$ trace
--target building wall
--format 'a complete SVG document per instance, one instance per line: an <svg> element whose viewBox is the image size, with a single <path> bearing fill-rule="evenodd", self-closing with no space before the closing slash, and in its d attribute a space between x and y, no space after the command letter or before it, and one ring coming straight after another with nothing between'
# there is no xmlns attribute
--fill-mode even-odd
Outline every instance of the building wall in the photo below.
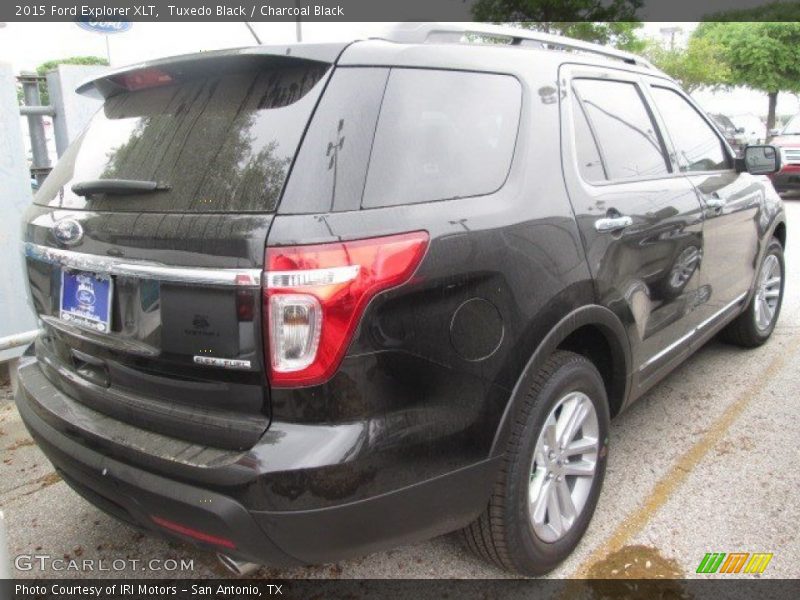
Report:
<svg viewBox="0 0 800 600"><path fill-rule="evenodd" d="M32 200L30 176L26 162L16 94L15 78L11 65L0 62L0 338L36 329L37 325L28 297L27 287L23 275L23 261L20 244L22 215ZM25 347L0 351L0 362L19 356Z"/></svg>

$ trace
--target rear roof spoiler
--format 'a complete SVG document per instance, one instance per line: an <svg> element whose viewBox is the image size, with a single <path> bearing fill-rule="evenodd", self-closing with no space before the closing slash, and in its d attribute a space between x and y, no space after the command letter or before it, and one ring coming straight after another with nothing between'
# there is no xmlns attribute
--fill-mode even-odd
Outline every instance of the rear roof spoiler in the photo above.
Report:
<svg viewBox="0 0 800 600"><path fill-rule="evenodd" d="M76 91L83 95L106 98L128 90L118 82L121 76L130 75L140 71L155 69L163 70L175 75L200 75L219 72L252 64L254 65L272 62L286 64L294 62L312 62L334 64L348 43L339 43L272 45L265 45L189 54L152 60L107 71L102 76L93 78L81 84Z"/></svg>

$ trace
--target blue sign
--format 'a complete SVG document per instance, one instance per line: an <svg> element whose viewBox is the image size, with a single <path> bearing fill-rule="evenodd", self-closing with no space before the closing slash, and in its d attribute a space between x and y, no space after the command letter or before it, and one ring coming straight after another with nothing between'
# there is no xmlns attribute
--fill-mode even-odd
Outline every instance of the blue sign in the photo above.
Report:
<svg viewBox="0 0 800 600"><path fill-rule="evenodd" d="M65 321L104 333L108 333L110 329L113 282L108 276L98 275L91 273L62 270L61 304L60 318Z"/></svg>
<svg viewBox="0 0 800 600"><path fill-rule="evenodd" d="M88 31L104 34L111 34L122 33L130 30L132 26L132 22L106 22L86 21L80 20L75 23L80 27Z"/></svg>

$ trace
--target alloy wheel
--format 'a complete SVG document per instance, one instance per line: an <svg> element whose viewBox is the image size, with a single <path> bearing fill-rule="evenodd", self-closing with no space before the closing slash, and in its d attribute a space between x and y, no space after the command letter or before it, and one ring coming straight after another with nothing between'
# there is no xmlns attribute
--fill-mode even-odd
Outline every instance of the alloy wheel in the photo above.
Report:
<svg viewBox="0 0 800 600"><path fill-rule="evenodd" d="M528 492L528 505L531 524L537 536L544 541L552 543L563 537L575 523L585 506L595 477L599 447L598 430L598 418L594 405L588 396L581 392L570 392L558 401L547 417L536 444Z"/></svg>
<svg viewBox="0 0 800 600"><path fill-rule="evenodd" d="M756 327L761 331L766 331L771 326L778 308L781 292L782 273L779 258L773 254L768 254L763 263L756 291L754 313Z"/></svg>

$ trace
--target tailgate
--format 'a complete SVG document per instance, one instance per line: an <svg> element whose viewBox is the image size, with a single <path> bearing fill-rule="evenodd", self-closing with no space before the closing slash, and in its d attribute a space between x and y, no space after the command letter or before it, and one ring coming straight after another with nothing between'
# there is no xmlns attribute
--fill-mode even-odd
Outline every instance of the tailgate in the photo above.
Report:
<svg viewBox="0 0 800 600"><path fill-rule="evenodd" d="M224 57L222 61L188 58L114 74L96 84L109 97L86 131L72 144L41 188L26 218L25 252L32 299L46 330L36 343L36 352L45 375L64 392L93 409L142 428L210 446L240 450L252 446L268 427L270 410L262 347L261 282L266 238L288 170L331 67L326 62L284 57Z"/></svg>

